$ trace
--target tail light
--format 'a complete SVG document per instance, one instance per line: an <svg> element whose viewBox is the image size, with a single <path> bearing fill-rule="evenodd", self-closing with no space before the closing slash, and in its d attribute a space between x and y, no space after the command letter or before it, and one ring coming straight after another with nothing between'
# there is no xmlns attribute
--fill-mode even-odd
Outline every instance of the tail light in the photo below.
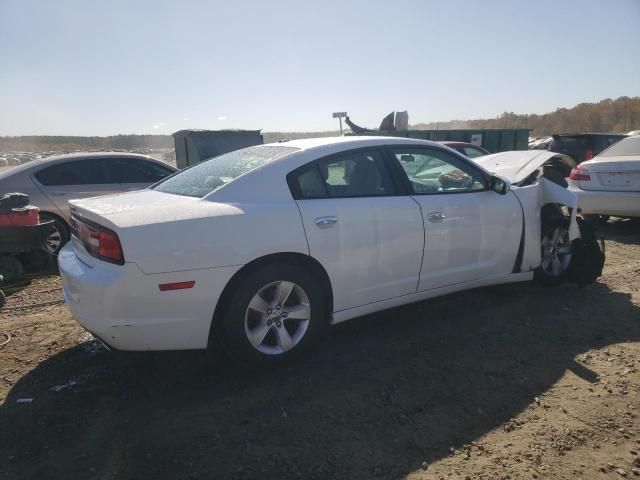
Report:
<svg viewBox="0 0 640 480"><path fill-rule="evenodd" d="M578 167L571 170L570 177L568 177L572 180L579 181L591 181L590 176L588 172L584 169Z"/></svg>
<svg viewBox="0 0 640 480"><path fill-rule="evenodd" d="M118 237L116 233L93 222L74 216L71 217L71 228L73 235L81 241L89 254L104 261L121 265L124 264L124 258L122 248Z"/></svg>
<svg viewBox="0 0 640 480"><path fill-rule="evenodd" d="M584 154L585 160L591 160L593 157L593 151L590 149L589 149L585 151L585 156Z"/></svg>

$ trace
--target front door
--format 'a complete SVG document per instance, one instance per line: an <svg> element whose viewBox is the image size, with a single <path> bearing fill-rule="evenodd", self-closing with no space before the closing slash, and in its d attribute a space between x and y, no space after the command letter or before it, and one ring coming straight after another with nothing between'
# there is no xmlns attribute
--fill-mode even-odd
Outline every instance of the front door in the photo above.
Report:
<svg viewBox="0 0 640 480"><path fill-rule="evenodd" d="M505 196L488 189L488 178L469 161L443 149L414 147L389 147L390 153L399 163L406 174L413 197L420 204L425 228L425 245L420 278L419 291L458 284L493 276L510 273L513 269L519 246L522 230L522 210L515 196L510 192Z"/></svg>
<svg viewBox="0 0 640 480"><path fill-rule="evenodd" d="M331 280L334 298L334 312L413 293L417 290L424 238L423 222L418 204L407 195L400 195L400 186L396 185L390 175L388 161L381 150L364 149L348 152L318 160L290 174L290 182L301 213L311 255L324 266Z"/></svg>

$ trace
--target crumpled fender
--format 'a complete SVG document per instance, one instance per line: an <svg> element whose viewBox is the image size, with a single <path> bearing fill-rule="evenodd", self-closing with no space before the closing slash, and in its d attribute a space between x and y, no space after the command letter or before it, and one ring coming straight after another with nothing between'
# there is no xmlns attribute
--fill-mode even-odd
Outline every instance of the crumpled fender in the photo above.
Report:
<svg viewBox="0 0 640 480"><path fill-rule="evenodd" d="M577 209L577 198L574 193L540 176L534 184L523 187L512 186L511 190L519 200L523 211L524 229L524 235L525 239L521 267L522 271L533 271L541 264L541 210L544 205L551 203L564 205L572 209L570 220L569 233L570 240L575 240L581 236L576 217Z"/></svg>
<svg viewBox="0 0 640 480"><path fill-rule="evenodd" d="M571 213L569 231L569 239L572 241L580 237L580 232L577 221L577 196L569 190L543 177L537 180L543 186L542 195L542 205L550 203L555 203L564 205L572 209Z"/></svg>

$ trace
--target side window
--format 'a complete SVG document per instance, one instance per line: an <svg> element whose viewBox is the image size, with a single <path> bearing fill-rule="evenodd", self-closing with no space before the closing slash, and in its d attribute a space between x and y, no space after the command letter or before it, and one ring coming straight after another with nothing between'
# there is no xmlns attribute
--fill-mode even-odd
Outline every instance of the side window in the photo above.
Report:
<svg viewBox="0 0 640 480"><path fill-rule="evenodd" d="M155 163L138 158L112 158L107 161L118 183L143 183L150 184L158 181L173 173L171 169L162 166Z"/></svg>
<svg viewBox="0 0 640 480"><path fill-rule="evenodd" d="M70 161L53 165L38 172L33 176L44 186L66 186L96 184L106 184L115 183L106 166L104 159L90 158L92 159L76 160Z"/></svg>
<svg viewBox="0 0 640 480"><path fill-rule="evenodd" d="M325 181L320 172L314 164L312 167L307 169L297 176L297 187L301 194L302 198L309 199L327 198L328 195Z"/></svg>
<svg viewBox="0 0 640 480"><path fill-rule="evenodd" d="M298 191L301 198L307 199L385 196L394 195L396 191L389 172L382 156L379 151L356 151L337 156L315 161L310 166L299 173L293 179L294 189Z"/></svg>
<svg viewBox="0 0 640 480"><path fill-rule="evenodd" d="M420 194L429 193L458 193L483 190L487 188L486 181L481 172L461 159L447 152L435 149L429 149L391 148L392 153L399 162L408 177L414 193Z"/></svg>
<svg viewBox="0 0 640 480"><path fill-rule="evenodd" d="M462 153L469 158L473 159L474 158L486 155L484 152L475 148L469 147L463 147L463 151L460 153Z"/></svg>

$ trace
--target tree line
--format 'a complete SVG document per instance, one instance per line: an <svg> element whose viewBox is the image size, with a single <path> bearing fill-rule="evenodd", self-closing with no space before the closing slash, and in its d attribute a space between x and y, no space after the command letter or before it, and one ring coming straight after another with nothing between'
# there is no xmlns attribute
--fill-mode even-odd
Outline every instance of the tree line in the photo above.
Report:
<svg viewBox="0 0 640 480"><path fill-rule="evenodd" d="M511 112L506 112L493 119L459 120L444 122L420 123L411 127L418 129L448 129L527 128L532 130L531 134L535 136L543 136L558 133L596 132L625 132L640 129L640 97L628 97L624 96L616 99L606 99L596 103L582 103L570 108L559 108L553 112L542 114L518 114Z"/></svg>
<svg viewBox="0 0 640 480"><path fill-rule="evenodd" d="M527 128L532 130L531 134L535 136L550 135L556 133L595 132L625 132L640 129L640 97L625 97L614 99L606 99L596 103L582 103L571 108L559 108L553 112L542 114L518 114L511 112L505 112L496 118L469 120L456 120L445 122L419 123L411 126L412 129L454 129ZM172 135L138 135L132 134L101 137L59 136L30 136L0 137L0 152L16 151L33 152L91 150L127 150L149 148L155 149L174 148ZM266 143L290 139L333 136L339 134L335 130L325 132L264 132L263 137Z"/></svg>

